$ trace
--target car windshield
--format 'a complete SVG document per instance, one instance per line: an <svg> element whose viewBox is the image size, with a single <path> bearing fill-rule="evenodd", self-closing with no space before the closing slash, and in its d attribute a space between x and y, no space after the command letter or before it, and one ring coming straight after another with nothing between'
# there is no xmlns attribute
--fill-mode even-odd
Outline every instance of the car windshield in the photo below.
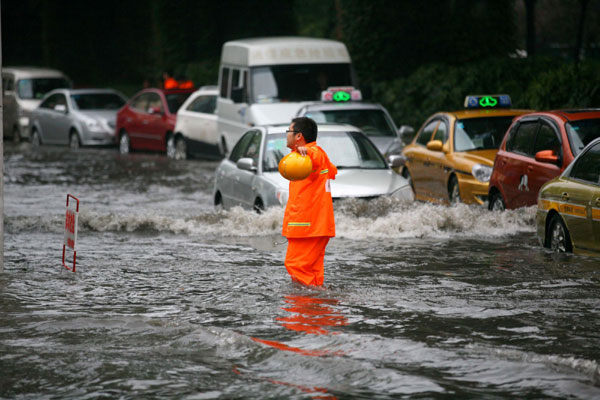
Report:
<svg viewBox="0 0 600 400"><path fill-rule="evenodd" d="M125 101L121 96L113 93L88 93L84 94L74 94L70 96L75 109L82 110L115 110L120 108L124 105Z"/></svg>
<svg viewBox="0 0 600 400"><path fill-rule="evenodd" d="M573 155L576 156L582 151L584 147L594 139L600 137L600 119L586 119L588 120L583 120L567 122L566 126Z"/></svg>
<svg viewBox="0 0 600 400"><path fill-rule="evenodd" d="M251 69L252 83L252 102L259 103L300 101L313 101L320 100L322 91L331 86L353 86L351 67L349 63L340 64L306 64L278 65L254 67Z"/></svg>
<svg viewBox="0 0 600 400"><path fill-rule="evenodd" d="M454 151L459 152L466 151L492 149L498 149L501 142L514 117L512 116L473 118L457 120L455 124L454 145Z"/></svg>
<svg viewBox="0 0 600 400"><path fill-rule="evenodd" d="M330 122L333 123L346 123L358 127L364 133L369 136L382 136L395 137L396 133L392 123L385 113L379 109L341 109L337 110L327 110L309 111L305 113L305 116L312 118L315 122L320 123Z"/></svg>
<svg viewBox="0 0 600 400"><path fill-rule="evenodd" d="M17 86L17 90L19 98L24 99L40 99L47 93L52 90L60 88L69 88L70 84L65 78L37 78L35 79L19 79Z"/></svg>
<svg viewBox="0 0 600 400"><path fill-rule="evenodd" d="M387 169L387 164L379 152L364 135L358 132L323 132L318 135L317 143L328 155L331 162L339 169L347 168L358 169ZM286 146L286 135L283 133L269 136L266 142L263 163L263 172L269 172L278 171L279 160L291 151Z"/></svg>
<svg viewBox="0 0 600 400"><path fill-rule="evenodd" d="M188 97L190 96L191 92L184 92L182 93L173 93L165 94L166 99L170 113L175 114Z"/></svg>

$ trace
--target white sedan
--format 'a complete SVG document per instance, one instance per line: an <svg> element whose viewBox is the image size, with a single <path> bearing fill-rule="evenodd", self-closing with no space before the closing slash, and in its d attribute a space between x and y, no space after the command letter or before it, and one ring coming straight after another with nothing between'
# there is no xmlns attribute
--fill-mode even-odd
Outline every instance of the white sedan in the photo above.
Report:
<svg viewBox="0 0 600 400"><path fill-rule="evenodd" d="M169 140L167 144L167 155L172 158L177 159L185 159L191 157L197 157L213 159L221 159L225 153L220 146L219 137L217 130L217 115L215 114L216 102L218 91L216 86L203 86L198 90L191 94L178 110L174 133Z"/></svg>
<svg viewBox="0 0 600 400"><path fill-rule="evenodd" d="M287 204L289 182L278 173L279 160L291 151L286 147L286 130L289 125L278 126L256 127L245 132L232 150L228 158L224 159L216 169L214 196L214 203L216 207L230 208L236 206L259 211L271 206ZM413 200L413 193L408 181L392 171L391 167L396 167L399 160L398 156L390 156L387 162L371 141L353 125L321 124L318 128L317 144L326 151L331 161L338 169L338 174L331 184L332 198L337 199L352 197L370 199L385 195L391 195L402 199Z"/></svg>

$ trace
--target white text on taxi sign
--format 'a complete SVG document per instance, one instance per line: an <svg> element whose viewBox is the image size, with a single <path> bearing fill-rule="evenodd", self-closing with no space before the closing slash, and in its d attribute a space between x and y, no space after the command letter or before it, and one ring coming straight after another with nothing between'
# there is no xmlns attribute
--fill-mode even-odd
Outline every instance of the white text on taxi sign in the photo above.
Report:
<svg viewBox="0 0 600 400"><path fill-rule="evenodd" d="M77 234L79 203L80 200L70 194L67 195L66 205L65 232L63 244L62 265L68 270L75 272L76 268L76 257L77 253L76 248ZM73 259L72 266L70 266L65 263L66 249L67 247L73 250ZM74 208L69 206L69 199L74 199L76 203Z"/></svg>

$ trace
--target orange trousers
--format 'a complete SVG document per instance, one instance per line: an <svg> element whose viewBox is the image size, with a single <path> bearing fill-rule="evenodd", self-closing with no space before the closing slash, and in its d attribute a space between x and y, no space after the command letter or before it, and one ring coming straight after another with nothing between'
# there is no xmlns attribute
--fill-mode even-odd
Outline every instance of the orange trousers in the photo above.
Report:
<svg viewBox="0 0 600 400"><path fill-rule="evenodd" d="M306 238L288 238L288 246L285 261L286 268L292 279L306 285L322 285L324 280L324 261L325 249L330 238L328 237L308 237Z"/></svg>

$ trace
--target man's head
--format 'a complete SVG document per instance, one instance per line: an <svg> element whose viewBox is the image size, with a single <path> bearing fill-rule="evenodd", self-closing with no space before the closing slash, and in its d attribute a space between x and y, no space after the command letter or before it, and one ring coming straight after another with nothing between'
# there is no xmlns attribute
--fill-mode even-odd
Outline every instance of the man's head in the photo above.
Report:
<svg viewBox="0 0 600 400"><path fill-rule="evenodd" d="M315 121L310 118L306 117L299 117L293 119L290 125L288 133L288 139L292 133L292 138L298 141L296 135L301 134L302 138L305 143L310 143L316 141L318 129ZM289 145L290 140L288 140Z"/></svg>

